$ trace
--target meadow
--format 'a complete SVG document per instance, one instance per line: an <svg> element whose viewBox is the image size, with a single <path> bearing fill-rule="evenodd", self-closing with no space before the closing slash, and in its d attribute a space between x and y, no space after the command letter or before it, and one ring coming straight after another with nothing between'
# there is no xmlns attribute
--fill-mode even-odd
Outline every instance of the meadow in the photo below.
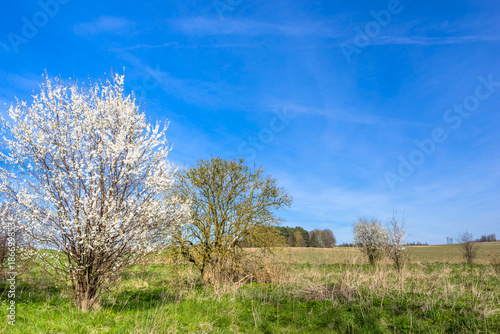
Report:
<svg viewBox="0 0 500 334"><path fill-rule="evenodd" d="M101 298L98 308L90 312L77 311L67 290L57 285L36 267L24 268L17 281L16 292L16 326L7 325L7 285L2 280L0 318L5 320L0 332L11 333L334 333L500 333L500 242L482 244L475 264L464 264L456 245L424 246L410 247L411 257L410 262L401 273L385 260L375 266L368 265L357 249L336 247L331 249L297 248L278 249L261 269L260 274L244 283L205 288L198 272L189 264L173 265L163 258L158 258L154 263L138 266L123 274L114 291L107 293Z"/></svg>
<svg viewBox="0 0 500 334"><path fill-rule="evenodd" d="M291 247L282 249L279 253L286 256L288 260L294 263L327 264L345 263L358 264L368 264L366 258L361 254L357 248L350 247L318 248L299 248ZM410 262L426 264L429 263L443 263L456 264L463 263L464 259L461 255L458 244L451 244L447 245L417 246L410 246L406 248L410 253ZM495 242L481 243L478 252L475 264L489 264L496 258L498 258L500 250L500 241ZM389 263L388 259L384 259L380 263Z"/></svg>

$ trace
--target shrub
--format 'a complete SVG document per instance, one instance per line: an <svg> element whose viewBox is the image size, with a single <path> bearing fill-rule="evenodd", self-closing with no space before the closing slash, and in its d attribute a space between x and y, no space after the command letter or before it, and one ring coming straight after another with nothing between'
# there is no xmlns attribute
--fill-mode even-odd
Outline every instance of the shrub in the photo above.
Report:
<svg viewBox="0 0 500 334"><path fill-rule="evenodd" d="M353 227L354 241L361 250L367 257L370 264L375 264L382 257L385 246L387 242L387 233L381 225L380 221L375 218L368 219L366 218L359 218Z"/></svg>

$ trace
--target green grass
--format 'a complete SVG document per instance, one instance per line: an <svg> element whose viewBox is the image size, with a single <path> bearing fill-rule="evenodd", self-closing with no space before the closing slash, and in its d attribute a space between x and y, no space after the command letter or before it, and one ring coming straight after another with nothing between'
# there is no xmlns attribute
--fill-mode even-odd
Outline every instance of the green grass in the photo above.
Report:
<svg viewBox="0 0 500 334"><path fill-rule="evenodd" d="M291 249L295 254L279 257L273 283L250 283L238 286L224 286L217 289L207 289L202 285L198 272L188 265L177 268L167 264L154 264L137 267L123 275L115 290L101 298L99 309L87 313L76 310L66 289L57 286L34 267L19 277L17 282L16 327L6 324L8 300L4 284L0 286L0 319L5 319L2 328L7 333L248 333L408 333L500 333L500 276L490 264L480 264L444 263L428 260L415 260L400 274L390 265L369 266L351 260L344 262L332 257L332 250L323 250L323 257L317 257L321 250ZM447 251L448 246L440 246L428 256Z"/></svg>

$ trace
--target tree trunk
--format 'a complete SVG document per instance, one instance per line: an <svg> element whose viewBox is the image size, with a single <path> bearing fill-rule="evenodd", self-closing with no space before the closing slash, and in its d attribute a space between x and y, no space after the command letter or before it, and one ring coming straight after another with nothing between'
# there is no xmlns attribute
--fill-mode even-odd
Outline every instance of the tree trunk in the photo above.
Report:
<svg viewBox="0 0 500 334"><path fill-rule="evenodd" d="M369 253L369 255L368 256L370 265L374 265L375 263L375 255L373 253Z"/></svg>
<svg viewBox="0 0 500 334"><path fill-rule="evenodd" d="M210 268L204 267L201 270L201 272L202 280L205 286L207 287L211 286L212 281L211 278L211 273L209 269Z"/></svg>
<svg viewBox="0 0 500 334"><path fill-rule="evenodd" d="M98 297L99 285L98 281L94 280L90 280L86 279L89 277L86 273L77 277L77 284L75 288L75 292L76 304L78 309L83 311L87 311L91 309L95 304Z"/></svg>

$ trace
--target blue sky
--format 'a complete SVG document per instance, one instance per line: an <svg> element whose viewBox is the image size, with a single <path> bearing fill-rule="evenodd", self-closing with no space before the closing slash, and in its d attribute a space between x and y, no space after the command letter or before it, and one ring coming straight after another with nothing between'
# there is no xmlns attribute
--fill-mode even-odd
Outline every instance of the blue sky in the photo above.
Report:
<svg viewBox="0 0 500 334"><path fill-rule="evenodd" d="M500 232L500 109L500 3L492 1L257 1L238 0L196 1L105 1L44 0L9 2L0 13L0 92L1 114L15 97L29 100L33 90L37 91L45 69L49 75L86 81L107 78L112 68L120 74L124 69L127 89L136 91L150 120L170 120L168 138L174 146L170 158L178 165L188 165L211 155L227 158L245 158L247 162L260 164L285 187L294 198L293 206L282 214L289 226L332 229L340 243L352 241L352 224L360 216L375 216L386 222L394 210L406 212L410 241L445 243L447 237L468 230L476 236Z"/></svg>

